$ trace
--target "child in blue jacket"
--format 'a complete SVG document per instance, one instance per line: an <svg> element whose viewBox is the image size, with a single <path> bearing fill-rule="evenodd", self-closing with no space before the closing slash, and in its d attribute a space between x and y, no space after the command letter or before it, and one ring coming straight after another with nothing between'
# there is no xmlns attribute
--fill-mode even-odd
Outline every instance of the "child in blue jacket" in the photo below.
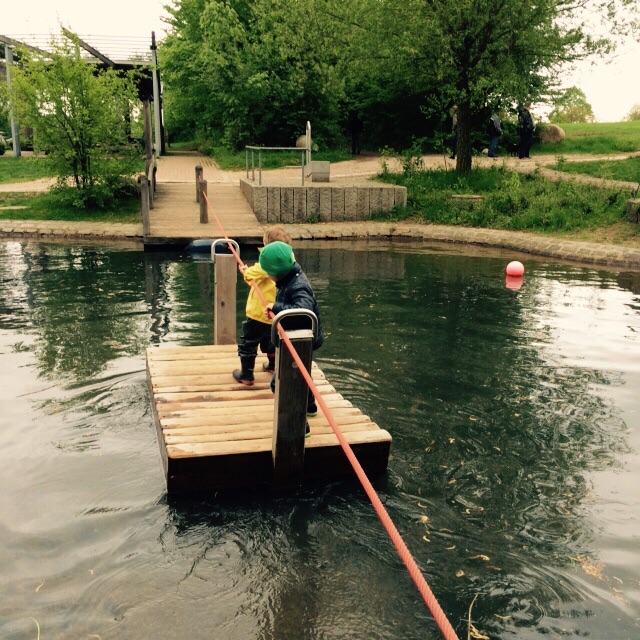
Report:
<svg viewBox="0 0 640 640"><path fill-rule="evenodd" d="M306 275L300 266L295 260L291 246L283 242L273 242L265 246L260 255L259 262L262 268L275 283L276 289L276 297L274 302L267 304L264 311L267 318L270 310L276 315L282 311L290 309L302 308L311 310L318 318L317 334L312 347L314 351L320 348L323 343L323 337L319 309L313 290ZM283 328L289 330L308 328L309 319L302 317L298 318L286 318L283 322ZM307 408L307 416L313 416L317 415L317 408L313 394L309 390Z"/></svg>

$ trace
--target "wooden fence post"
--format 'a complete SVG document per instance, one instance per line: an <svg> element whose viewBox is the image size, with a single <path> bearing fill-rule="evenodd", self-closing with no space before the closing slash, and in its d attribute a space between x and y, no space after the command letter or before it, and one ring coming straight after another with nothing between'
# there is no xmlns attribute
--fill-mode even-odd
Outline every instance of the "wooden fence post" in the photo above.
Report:
<svg viewBox="0 0 640 640"><path fill-rule="evenodd" d="M234 344L236 340L236 288L237 266L236 259L232 254L218 253L216 249L224 250L225 244L215 245L212 248L214 264L214 298L215 302L214 313L214 344L218 345L227 344Z"/></svg>
<svg viewBox="0 0 640 640"><path fill-rule="evenodd" d="M200 223L208 223L208 207L206 198L200 196ZM200 193L207 194L207 181L203 179L202 178L198 183Z"/></svg>
<svg viewBox="0 0 640 640"><path fill-rule="evenodd" d="M276 378L273 439L272 438L273 478L274 486L282 488L297 486L303 482L306 418L308 386L287 347L282 343L276 350ZM311 371L313 335L311 330L304 329L286 332L307 370Z"/></svg>
<svg viewBox="0 0 640 640"><path fill-rule="evenodd" d="M273 475L273 485L282 488L295 486L302 483L304 470L305 434L307 423L306 413L309 388L287 346L281 344L279 331L281 322L286 316L307 317L313 329L300 329L285 331L305 368L311 373L313 343L315 339L317 328L317 317L311 311L304 309L291 309L279 313L274 319L272 329L272 341L276 346L275 390L274 423L272 443Z"/></svg>
<svg viewBox="0 0 640 640"><path fill-rule="evenodd" d="M237 254L240 255L240 247L236 241L229 238L220 238L211 244L211 258L213 262L213 297L214 301L213 320L213 344L236 344L236 292L237 264L235 256L229 252L228 245L233 246Z"/></svg>
<svg viewBox="0 0 640 640"><path fill-rule="evenodd" d="M196 203L200 203L201 198L200 197L200 192L199 183L203 178L203 167L199 165L196 165L195 170L196 193Z"/></svg>
<svg viewBox="0 0 640 640"><path fill-rule="evenodd" d="M141 208L143 227L143 236L146 237L150 235L150 211L149 188L149 181L146 175L138 175L138 183L141 195Z"/></svg>

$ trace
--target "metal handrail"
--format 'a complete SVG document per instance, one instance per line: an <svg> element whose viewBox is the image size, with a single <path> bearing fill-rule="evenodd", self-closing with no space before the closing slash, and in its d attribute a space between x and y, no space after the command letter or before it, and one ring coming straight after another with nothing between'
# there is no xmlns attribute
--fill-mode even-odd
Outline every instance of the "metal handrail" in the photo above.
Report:
<svg viewBox="0 0 640 640"><path fill-rule="evenodd" d="M255 160L254 151L258 151L259 185L262 186L262 151L292 151L301 152L302 155L301 159L302 171L301 177L303 187L304 186L305 174L305 158L311 149L307 147L264 147L247 145L245 148L245 154L246 176L249 180L249 151L251 151L251 167L252 175L251 180L255 183Z"/></svg>
<svg viewBox="0 0 640 640"><path fill-rule="evenodd" d="M280 345L280 336L278 332L278 326L282 321L288 317L305 317L311 319L311 329L314 342L316 340L318 332L318 319L315 313L309 309L301 308L296 308L294 309L289 309L279 312L273 319L271 330L271 341L276 347Z"/></svg>

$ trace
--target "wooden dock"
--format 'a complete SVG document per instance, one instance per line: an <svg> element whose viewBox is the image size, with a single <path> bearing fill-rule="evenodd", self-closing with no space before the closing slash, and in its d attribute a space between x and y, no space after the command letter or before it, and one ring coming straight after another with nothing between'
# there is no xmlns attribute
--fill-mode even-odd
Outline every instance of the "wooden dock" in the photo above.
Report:
<svg viewBox="0 0 640 640"><path fill-rule="evenodd" d="M209 213L209 223L200 223L199 205L196 201L195 179L193 183L158 183L154 200L154 207L150 212L150 234L144 238L145 245L186 245L196 239L221 237L221 233L211 213ZM242 244L261 244L264 231L250 207L238 185L209 183L208 188L208 199L227 234Z"/></svg>
<svg viewBox="0 0 640 640"><path fill-rule="evenodd" d="M265 356L257 356L254 386L248 387L235 383L230 372L238 366L237 345L209 345L195 347L153 348L147 349L147 372L159 442L169 492L228 486L253 485L270 482L272 474L272 448L274 396L269 387L271 374L261 371ZM369 475L386 471L392 437L334 389L314 363L312 370L313 379L355 454ZM352 475L352 469L321 410L317 417L308 419L312 434L305 440L304 471L305 479L320 479Z"/></svg>

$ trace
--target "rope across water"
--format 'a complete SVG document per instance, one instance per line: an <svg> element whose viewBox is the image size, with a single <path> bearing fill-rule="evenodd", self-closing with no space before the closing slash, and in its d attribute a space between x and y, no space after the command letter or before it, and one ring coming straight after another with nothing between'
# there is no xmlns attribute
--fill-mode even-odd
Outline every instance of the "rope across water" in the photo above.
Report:
<svg viewBox="0 0 640 640"><path fill-rule="evenodd" d="M312 392L318 405L323 412L349 461L398 553L441 632L445 640L459 640L456 633L427 583L412 555L401 536L346 439L343 434L307 370L281 325L278 325L277 329L282 340L285 344ZM209 202L204 191L202 194L223 236L227 238L226 233ZM239 265L244 266L243 262L231 243L227 244ZM266 307L267 302L259 288L252 281L251 285ZM270 311L271 317L275 315Z"/></svg>

